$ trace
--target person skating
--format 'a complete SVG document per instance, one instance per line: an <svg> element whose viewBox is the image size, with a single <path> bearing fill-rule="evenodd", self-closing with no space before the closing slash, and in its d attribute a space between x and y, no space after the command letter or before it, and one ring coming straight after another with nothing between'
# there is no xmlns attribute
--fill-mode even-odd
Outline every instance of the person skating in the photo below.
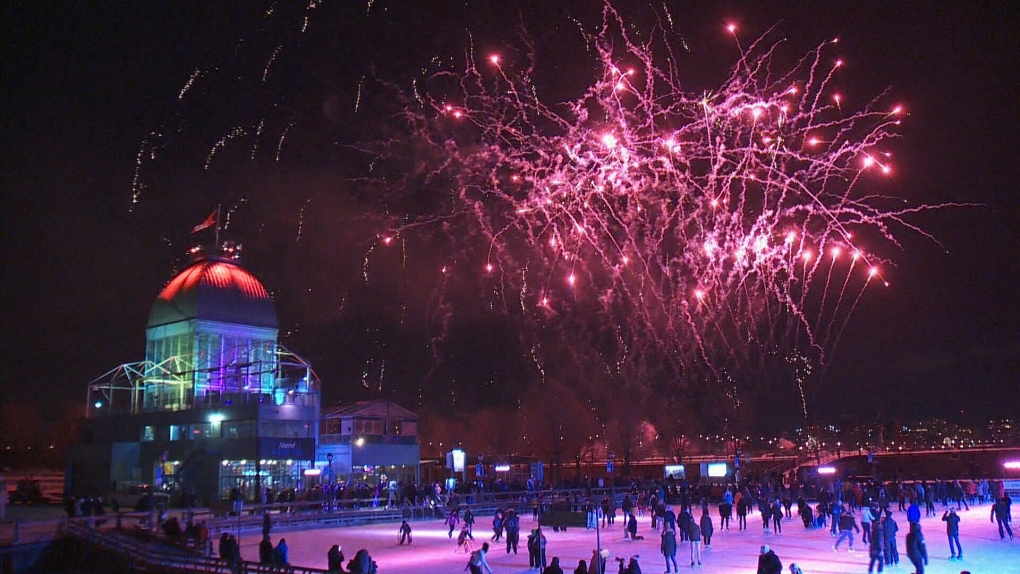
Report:
<svg viewBox="0 0 1020 574"><path fill-rule="evenodd" d="M490 540L494 542L498 542L502 539L504 528L504 513L502 509L497 509L493 517L492 526L494 534Z"/></svg>
<svg viewBox="0 0 1020 574"><path fill-rule="evenodd" d="M515 511L511 509L506 512L504 528L506 536L506 551L508 555L512 551L514 555L517 555L518 549L520 530L520 520Z"/></svg>
<svg viewBox="0 0 1020 574"><path fill-rule="evenodd" d="M869 560L868 573L870 574L874 571L874 567L877 563L879 573L883 572L883 567L885 563L884 557L885 539L885 532L881 522L876 520L868 526L871 532L868 538L869 550ZM867 511L867 507L863 510Z"/></svg>
<svg viewBox="0 0 1020 574"><path fill-rule="evenodd" d="M924 568L928 563L928 556L926 546L919 522L910 522L909 530L905 540L907 554L908 558L914 566L916 574L924 574Z"/></svg>
<svg viewBox="0 0 1020 574"><path fill-rule="evenodd" d="M574 569L573 574L587 574L588 570L587 564L585 560L581 559L578 564L578 566Z"/></svg>
<svg viewBox="0 0 1020 574"><path fill-rule="evenodd" d="M848 540L849 552L854 552L853 544L855 531L860 532L860 529L854 516L851 511L841 511L839 514L839 537L832 550L837 551L839 546L843 540Z"/></svg>
<svg viewBox="0 0 1020 574"><path fill-rule="evenodd" d="M773 532L776 534L782 534L782 521L784 518L784 510L780 500L778 498L772 507L772 512Z"/></svg>
<svg viewBox="0 0 1020 574"><path fill-rule="evenodd" d="M625 533L625 538L629 536L630 540L640 540L644 538L637 534L637 522L636 517L632 512L627 519L627 527Z"/></svg>
<svg viewBox="0 0 1020 574"><path fill-rule="evenodd" d="M664 557L666 565L666 573L670 574L670 563L672 563L673 571L679 572L676 558L677 548L677 544L675 532L671 528L665 527L661 536L660 551Z"/></svg>
<svg viewBox="0 0 1020 574"><path fill-rule="evenodd" d="M720 529L728 530L733 508L732 502L728 502L725 500L719 505L720 523ZM728 490L726 494L729 494ZM732 501L732 495L730 499Z"/></svg>
<svg viewBox="0 0 1020 574"><path fill-rule="evenodd" d="M736 503L736 509L738 525L738 531L747 529L746 519L748 510L748 504L747 497L741 496Z"/></svg>
<svg viewBox="0 0 1020 574"><path fill-rule="evenodd" d="M998 522L998 532L1000 536L1000 540L1005 541L1005 537L1007 533L1010 541L1014 541L1014 536L1010 526L1010 509L1006 502L1006 498L1000 498L992 505L990 518L993 523Z"/></svg>
<svg viewBox="0 0 1020 574"><path fill-rule="evenodd" d="M870 506L866 505L862 507L861 512L860 525L862 529L862 542L869 545L872 532L872 520L878 520L881 514L877 515L873 514Z"/></svg>
<svg viewBox="0 0 1020 574"><path fill-rule="evenodd" d="M488 564L486 558L489 548L488 542L484 542L481 548L472 552L465 570L469 570L473 574L482 574L483 571L492 574L492 569Z"/></svg>
<svg viewBox="0 0 1020 574"><path fill-rule="evenodd" d="M688 533L690 545L691 561L691 567L702 565L701 559L702 532L699 525L692 520L690 524Z"/></svg>
<svg viewBox="0 0 1020 574"><path fill-rule="evenodd" d="M452 539L452 534L459 524L460 520L459 511L453 509L448 515L445 521L449 528L448 533L448 538Z"/></svg>
<svg viewBox="0 0 1020 574"><path fill-rule="evenodd" d="M886 565L898 566L899 560L899 556L896 541L896 536L898 532L898 525L893 518L892 511L887 509L881 522L884 533L884 561Z"/></svg>
<svg viewBox="0 0 1020 574"><path fill-rule="evenodd" d="M398 531L399 540L397 545L411 544L413 540L412 534L412 530L409 524L405 518L402 522L400 527Z"/></svg>
<svg viewBox="0 0 1020 574"><path fill-rule="evenodd" d="M946 522L946 530L951 553L950 560L963 559L959 538L959 527L960 519L956 512L955 508L950 507L948 511L944 512L942 521Z"/></svg>
<svg viewBox="0 0 1020 574"><path fill-rule="evenodd" d="M711 539L714 532L714 526L707 509L701 515L700 524L704 541L705 548L711 548Z"/></svg>
<svg viewBox="0 0 1020 574"><path fill-rule="evenodd" d="M473 525L475 521L471 508L467 508L464 515L463 520L464 524L467 528L468 532L468 537L473 540Z"/></svg>

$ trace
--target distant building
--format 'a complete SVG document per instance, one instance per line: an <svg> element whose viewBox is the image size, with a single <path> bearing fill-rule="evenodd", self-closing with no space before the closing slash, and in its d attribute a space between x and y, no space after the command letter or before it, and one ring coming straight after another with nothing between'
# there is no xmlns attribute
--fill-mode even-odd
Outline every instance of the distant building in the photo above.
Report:
<svg viewBox="0 0 1020 574"><path fill-rule="evenodd" d="M332 472L335 476L348 477L354 481L362 481L374 484L380 481L419 482L420 449L417 430L417 415L391 401L381 400L361 402L323 413L319 444L316 450L316 461L327 460L327 465L321 472L327 476Z"/></svg>
<svg viewBox="0 0 1020 574"><path fill-rule="evenodd" d="M263 284L239 264L237 248L229 244L211 254L195 248L192 262L162 289L151 308L146 333L145 361L121 365L89 384L86 409L78 443L70 450L65 489L74 496L105 496L118 491L122 496L144 484L179 494L193 494L198 505L225 498L235 489L248 500L259 500L266 489L276 492L309 488L324 480L349 480L351 471L339 472L339 464L357 464L357 478L377 476L376 465L396 466L391 475L415 477L417 445L416 416L390 403L392 415L376 434L373 427L355 426L364 443L389 447L351 450L350 436L339 432L327 449L317 448L321 418L320 382L309 362L279 344L275 307ZM321 470L329 468L326 452L336 452L338 466L331 476L321 477ZM370 466L374 472L360 472Z"/></svg>

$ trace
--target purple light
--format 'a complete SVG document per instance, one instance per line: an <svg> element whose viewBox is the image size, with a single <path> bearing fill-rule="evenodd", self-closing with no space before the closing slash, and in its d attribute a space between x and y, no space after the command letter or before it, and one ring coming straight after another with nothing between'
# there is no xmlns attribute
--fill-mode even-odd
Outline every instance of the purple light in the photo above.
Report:
<svg viewBox="0 0 1020 574"><path fill-rule="evenodd" d="M1020 460L1015 461L1006 461L1003 465L1005 469L1012 470L1020 470Z"/></svg>
<svg viewBox="0 0 1020 574"><path fill-rule="evenodd" d="M836 473L836 468L831 466L822 466L817 469L818 475L832 475Z"/></svg>

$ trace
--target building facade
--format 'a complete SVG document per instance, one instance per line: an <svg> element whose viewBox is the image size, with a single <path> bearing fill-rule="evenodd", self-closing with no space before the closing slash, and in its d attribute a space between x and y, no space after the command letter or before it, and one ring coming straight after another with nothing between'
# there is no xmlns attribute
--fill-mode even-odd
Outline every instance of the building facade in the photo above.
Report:
<svg viewBox="0 0 1020 574"><path fill-rule="evenodd" d="M121 365L88 385L86 418L81 424L80 441L70 454L66 481L68 493L77 496L114 496L142 484L186 496L200 505L226 497L235 490L249 500L259 500L266 492L300 491L316 479L304 471L314 468L321 409L320 382L308 362L279 344L275 310L265 286L240 265L235 247L228 244L211 254L195 248L192 263L165 286L151 308L146 333L145 361Z"/></svg>

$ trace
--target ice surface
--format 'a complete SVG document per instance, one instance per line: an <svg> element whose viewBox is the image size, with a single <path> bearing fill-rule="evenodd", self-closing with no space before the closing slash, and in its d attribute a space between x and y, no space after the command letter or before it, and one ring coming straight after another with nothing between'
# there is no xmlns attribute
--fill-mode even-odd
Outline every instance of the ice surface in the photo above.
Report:
<svg viewBox="0 0 1020 574"><path fill-rule="evenodd" d="M348 561L359 548L367 548L379 567L379 574L443 573L462 573L468 556L456 550L456 531L452 540L447 537L447 529L439 519L412 522L414 542L411 546L397 546L398 524L390 524L272 533L274 546L281 536L286 538L292 565L326 568L326 553L332 544L340 544ZM837 554L831 549L835 540L826 529L805 530L798 517L784 521L782 535L763 535L758 514L748 517L748 531L718 531L718 516L713 506L712 514L716 527L711 549L703 549L703 568L691 570L688 544L679 544L677 559L682 571L731 574L755 574L760 544L769 544L780 558L787 573L791 562L797 563L806 574L867 573L868 550L855 532L855 553L848 553L843 545ZM930 557L929 574L958 574L965 569L975 574L1020 574L1020 532L1013 526L1018 542L1000 542L996 525L989 522L990 503L960 511L961 542L965 561L950 561L941 505L937 505L938 515L921 521ZM650 516L639 517L639 532L646 539L638 541L624 541L621 521L601 532L602 546L609 549L613 557L639 555L643 573L652 574L666 571L659 549L659 535L650 529ZM562 569L570 574L581 559L589 560L596 543L595 531L576 527L560 533L543 528L548 540L547 557L559 556ZM522 517L519 555L507 555L504 544L492 544L489 562L496 574L539 572L528 568L526 536L534 526L529 512ZM901 557L899 565L886 569L894 573L910 574L914 570L905 554L906 517L904 512L894 512L899 528L897 543ZM492 535L489 517L478 517L475 530L478 547ZM247 560L257 559L258 536L246 535L242 539L242 554ZM610 557L608 573L617 574L616 562Z"/></svg>

